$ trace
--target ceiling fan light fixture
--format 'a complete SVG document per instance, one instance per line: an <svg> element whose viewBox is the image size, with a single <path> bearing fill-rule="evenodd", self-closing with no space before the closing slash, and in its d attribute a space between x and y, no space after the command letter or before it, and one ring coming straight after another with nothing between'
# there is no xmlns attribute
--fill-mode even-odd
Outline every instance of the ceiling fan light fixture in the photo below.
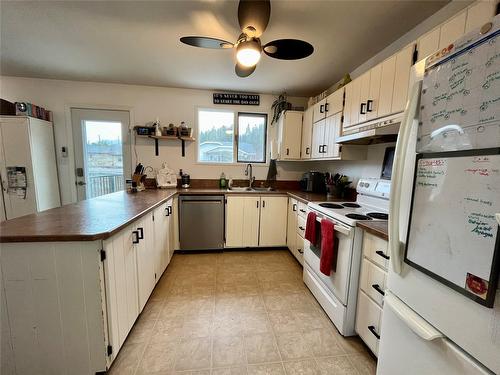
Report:
<svg viewBox="0 0 500 375"><path fill-rule="evenodd" d="M237 47L236 58L239 63L240 64L246 67L250 67L254 66L259 62L261 55L261 47L260 43L256 40L252 39L252 40L243 41L239 43Z"/></svg>

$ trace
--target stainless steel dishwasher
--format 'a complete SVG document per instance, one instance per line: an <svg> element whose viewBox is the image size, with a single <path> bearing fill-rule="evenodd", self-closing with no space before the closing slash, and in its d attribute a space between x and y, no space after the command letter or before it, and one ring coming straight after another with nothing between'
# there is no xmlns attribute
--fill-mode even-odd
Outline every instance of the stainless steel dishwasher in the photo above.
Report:
<svg viewBox="0 0 500 375"><path fill-rule="evenodd" d="M222 249L224 246L224 221L225 217L224 212L224 195L180 195L179 199L180 205L180 246L181 250L201 250Z"/></svg>

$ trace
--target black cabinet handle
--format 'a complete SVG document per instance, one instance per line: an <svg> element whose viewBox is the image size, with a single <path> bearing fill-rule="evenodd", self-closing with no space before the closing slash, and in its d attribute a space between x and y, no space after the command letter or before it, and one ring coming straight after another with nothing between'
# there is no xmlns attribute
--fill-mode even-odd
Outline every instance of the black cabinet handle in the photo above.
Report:
<svg viewBox="0 0 500 375"><path fill-rule="evenodd" d="M325 112L328 112L329 110L329 103L326 103L325 106Z"/></svg>
<svg viewBox="0 0 500 375"><path fill-rule="evenodd" d="M142 227L138 227L140 228L137 228L138 232L138 239L140 240L144 238L144 232Z"/></svg>
<svg viewBox="0 0 500 375"><path fill-rule="evenodd" d="M170 215L169 208L170 207L165 207L166 214L164 215L168 217Z"/></svg>
<svg viewBox="0 0 500 375"><path fill-rule="evenodd" d="M380 336L376 331L374 326L368 326L369 331L379 340L380 338Z"/></svg>
<svg viewBox="0 0 500 375"><path fill-rule="evenodd" d="M309 147L306 147L306 155L309 155L310 149Z"/></svg>
<svg viewBox="0 0 500 375"><path fill-rule="evenodd" d="M324 105L320 105L320 113L324 113Z"/></svg>
<svg viewBox="0 0 500 375"><path fill-rule="evenodd" d="M286 155L289 155L289 148L287 148L286 151Z"/></svg>
<svg viewBox="0 0 500 375"><path fill-rule="evenodd" d="M301 226L299 226L299 229L303 231L305 230L305 228Z"/></svg>
<svg viewBox="0 0 500 375"><path fill-rule="evenodd" d="M293 204L292 207L292 209L294 212L297 211L297 204Z"/></svg>
<svg viewBox="0 0 500 375"><path fill-rule="evenodd" d="M328 146L327 145L323 145L323 153L327 153L328 152L324 149L327 149Z"/></svg>
<svg viewBox="0 0 500 375"><path fill-rule="evenodd" d="M386 255L383 251L379 250L375 252L377 253L376 254L387 260L391 259L390 258L390 257Z"/></svg>
<svg viewBox="0 0 500 375"><path fill-rule="evenodd" d="M259 201L256 201L256 207L259 208Z"/></svg>
<svg viewBox="0 0 500 375"><path fill-rule="evenodd" d="M372 112L373 110L373 99L372 101L371 99L367 101L366 111L368 112Z"/></svg>
<svg viewBox="0 0 500 375"><path fill-rule="evenodd" d="M265 208L265 200L263 200L262 203L262 207Z"/></svg>
<svg viewBox="0 0 500 375"><path fill-rule="evenodd" d="M360 114L366 114L366 110L364 108L366 107L366 103L362 102L364 103L361 103L360 108Z"/></svg>
<svg viewBox="0 0 500 375"><path fill-rule="evenodd" d="M171 215L173 211L172 210L172 206L168 206L168 211L169 215Z"/></svg>
<svg viewBox="0 0 500 375"><path fill-rule="evenodd" d="M139 239L138 232L136 231L132 231L133 236L134 236L136 237L132 239L132 243L135 244L139 243Z"/></svg>
<svg viewBox="0 0 500 375"><path fill-rule="evenodd" d="M372 287L373 288L379 293L383 296L385 296L385 292L382 290L378 284L373 284Z"/></svg>
<svg viewBox="0 0 500 375"><path fill-rule="evenodd" d="M299 249L297 249L300 254L303 254L303 250Z"/></svg>
<svg viewBox="0 0 500 375"><path fill-rule="evenodd" d="M302 209L300 209L300 212L305 213L306 211Z"/></svg>

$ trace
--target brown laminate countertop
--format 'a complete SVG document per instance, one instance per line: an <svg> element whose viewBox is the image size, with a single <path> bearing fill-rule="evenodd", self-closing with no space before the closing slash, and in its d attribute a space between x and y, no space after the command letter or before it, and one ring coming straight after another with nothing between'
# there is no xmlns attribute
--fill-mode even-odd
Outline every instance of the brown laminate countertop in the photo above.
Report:
<svg viewBox="0 0 500 375"><path fill-rule="evenodd" d="M195 189L183 189L147 190L133 194L122 191L52 209L38 213L28 215L0 223L0 243L15 242L82 241L102 240L108 238L134 221L172 197L184 194L225 194L289 195L304 202L315 201L327 201L326 194L315 194L298 191L277 190L268 192L247 192L229 191L221 189Z"/></svg>
<svg viewBox="0 0 500 375"><path fill-rule="evenodd" d="M387 241L388 241L388 222L386 221L358 221L357 226L372 234L381 238Z"/></svg>

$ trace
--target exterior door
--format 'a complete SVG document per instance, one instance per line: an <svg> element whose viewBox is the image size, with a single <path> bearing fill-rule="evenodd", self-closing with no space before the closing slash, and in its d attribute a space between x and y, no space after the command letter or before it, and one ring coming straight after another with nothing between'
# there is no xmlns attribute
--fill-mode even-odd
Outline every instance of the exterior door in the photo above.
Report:
<svg viewBox="0 0 500 375"><path fill-rule="evenodd" d="M71 108L73 134L77 199L78 201L124 190L125 186L125 179L131 175L130 135L129 130L130 116L128 111L112 110L100 110Z"/></svg>

